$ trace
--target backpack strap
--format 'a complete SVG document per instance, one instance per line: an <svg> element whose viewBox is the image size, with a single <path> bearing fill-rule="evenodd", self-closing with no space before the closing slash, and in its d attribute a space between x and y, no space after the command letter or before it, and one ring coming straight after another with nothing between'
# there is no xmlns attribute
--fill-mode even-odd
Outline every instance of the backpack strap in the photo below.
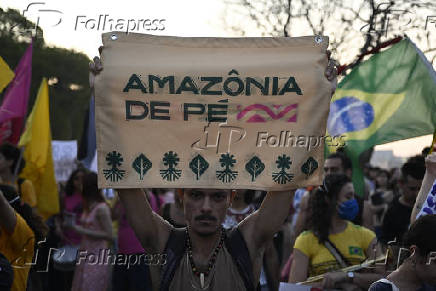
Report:
<svg viewBox="0 0 436 291"><path fill-rule="evenodd" d="M171 282L174 276L175 272L178 267L186 249L186 228L176 229L172 228L171 232L164 251L163 253L167 255L166 260L166 264L162 266L160 280L160 284L159 291L168 291Z"/></svg>
<svg viewBox="0 0 436 291"><path fill-rule="evenodd" d="M238 227L235 227L228 232L225 242L226 247L238 269L240 275L244 282L247 291L255 291L256 289L253 283L254 282L253 269L251 260L247 246L245 241Z"/></svg>

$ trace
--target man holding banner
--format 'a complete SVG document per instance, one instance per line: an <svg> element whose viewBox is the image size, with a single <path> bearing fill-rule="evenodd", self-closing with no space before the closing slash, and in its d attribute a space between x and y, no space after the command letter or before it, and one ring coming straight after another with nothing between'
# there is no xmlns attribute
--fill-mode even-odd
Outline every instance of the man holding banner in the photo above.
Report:
<svg viewBox="0 0 436 291"><path fill-rule="evenodd" d="M124 36L111 33L103 35L104 50L102 54L105 70L95 79L96 118L99 170L99 186L119 188L119 195L131 225L146 252L160 258L161 270L152 270L153 290L257 290L265 245L279 229L288 215L295 188L319 184L322 176L317 163L323 164L323 141L317 140L317 146L311 137L324 135L332 84L336 86L336 72L332 61L327 67L326 48L329 41L321 37L289 38L241 39L183 38L130 35ZM142 187L166 187L167 184L182 188L178 194L182 197L187 228L176 229L152 211ZM261 208L226 233L221 226L233 198L231 190L248 188L269 190ZM219 91L223 77L204 77L225 74L222 67L237 66L239 71L252 69L251 76L275 75L280 77L228 77ZM186 148L177 147L184 139L194 137L201 128L205 130L206 140L195 140ZM172 145L176 150L165 153L163 161L153 159L153 153ZM214 135L213 122L221 122L214 148L206 139ZM104 69L99 58L95 58L90 70L95 74ZM156 143L164 130L169 137L165 142ZM249 160L241 166L236 160L247 156ZM301 142L295 142L290 131L294 130ZM174 122L173 126L165 127L163 120ZM147 56L147 62L139 65L141 56ZM227 139L221 135L228 128L230 133ZM260 97L265 100L263 105L253 97ZM209 82L202 87L198 85L199 80ZM240 74L234 69L228 74L234 76ZM135 73L154 71L147 76ZM219 102L204 105L207 99ZM192 70L190 74L202 77L191 77L184 70ZM154 93L149 99L141 100L149 93ZM286 58L294 58L293 62L286 64ZM235 140L252 143L233 144ZM236 132L238 138L232 140L232 132ZM304 134L311 136L304 144ZM284 129L275 134L273 128ZM205 98L200 95L220 95ZM135 136L138 141L128 143ZM192 121L187 128L185 121ZM276 157L269 162L268 156ZM288 77L291 70L293 77Z"/></svg>

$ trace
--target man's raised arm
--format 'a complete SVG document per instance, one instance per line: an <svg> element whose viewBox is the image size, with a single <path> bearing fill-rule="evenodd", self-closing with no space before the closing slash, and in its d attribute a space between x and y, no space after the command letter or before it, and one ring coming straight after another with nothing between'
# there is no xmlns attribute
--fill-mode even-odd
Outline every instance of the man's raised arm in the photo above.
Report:
<svg viewBox="0 0 436 291"><path fill-rule="evenodd" d="M149 203L144 190L140 189L119 189L118 194L124 207L127 218L136 235L144 249L148 253L162 253L165 247L165 245L169 237L172 227L153 211Z"/></svg>
<svg viewBox="0 0 436 291"><path fill-rule="evenodd" d="M256 246L259 247L263 246L267 241L271 240L276 232L278 232L289 214L290 207L294 196L295 190L288 190L286 191L272 191L268 192L258 211L257 211L247 219L247 224L246 228L251 228L250 232Z"/></svg>

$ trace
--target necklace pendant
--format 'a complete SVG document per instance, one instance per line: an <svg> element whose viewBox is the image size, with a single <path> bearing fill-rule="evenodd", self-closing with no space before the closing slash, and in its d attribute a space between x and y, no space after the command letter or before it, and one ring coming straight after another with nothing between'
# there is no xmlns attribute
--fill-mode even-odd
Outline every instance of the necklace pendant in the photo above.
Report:
<svg viewBox="0 0 436 291"><path fill-rule="evenodd" d="M202 290L204 287L204 273L200 273L200 283Z"/></svg>

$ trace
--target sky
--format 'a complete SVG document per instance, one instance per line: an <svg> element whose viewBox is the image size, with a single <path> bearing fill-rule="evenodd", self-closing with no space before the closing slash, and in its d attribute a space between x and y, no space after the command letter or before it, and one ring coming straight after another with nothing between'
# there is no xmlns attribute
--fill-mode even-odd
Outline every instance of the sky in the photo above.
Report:
<svg viewBox="0 0 436 291"><path fill-rule="evenodd" d="M224 21L225 16L231 13L226 5L226 0L157 0L153 1L147 0L134 1L94 0L77 0L73 1L57 0L37 0L33 1L25 0L1 0L0 7L17 9L29 19L40 24L44 32L44 37L46 44L75 50L85 53L91 58L98 55L98 48L101 44L101 33L111 31L109 19L113 19L112 23L123 23L123 30L127 31L127 22L131 23L129 29L136 32L160 35L193 36L226 37L234 36L230 30L225 28ZM392 150L395 156L406 157L420 153L423 147L431 145L432 136L427 136L388 144L376 147L376 150ZM145 19L149 19L148 26L144 27ZM106 16L106 27L103 29L103 21ZM147 29L158 29L147 31ZM100 25L97 24L100 18Z"/></svg>

